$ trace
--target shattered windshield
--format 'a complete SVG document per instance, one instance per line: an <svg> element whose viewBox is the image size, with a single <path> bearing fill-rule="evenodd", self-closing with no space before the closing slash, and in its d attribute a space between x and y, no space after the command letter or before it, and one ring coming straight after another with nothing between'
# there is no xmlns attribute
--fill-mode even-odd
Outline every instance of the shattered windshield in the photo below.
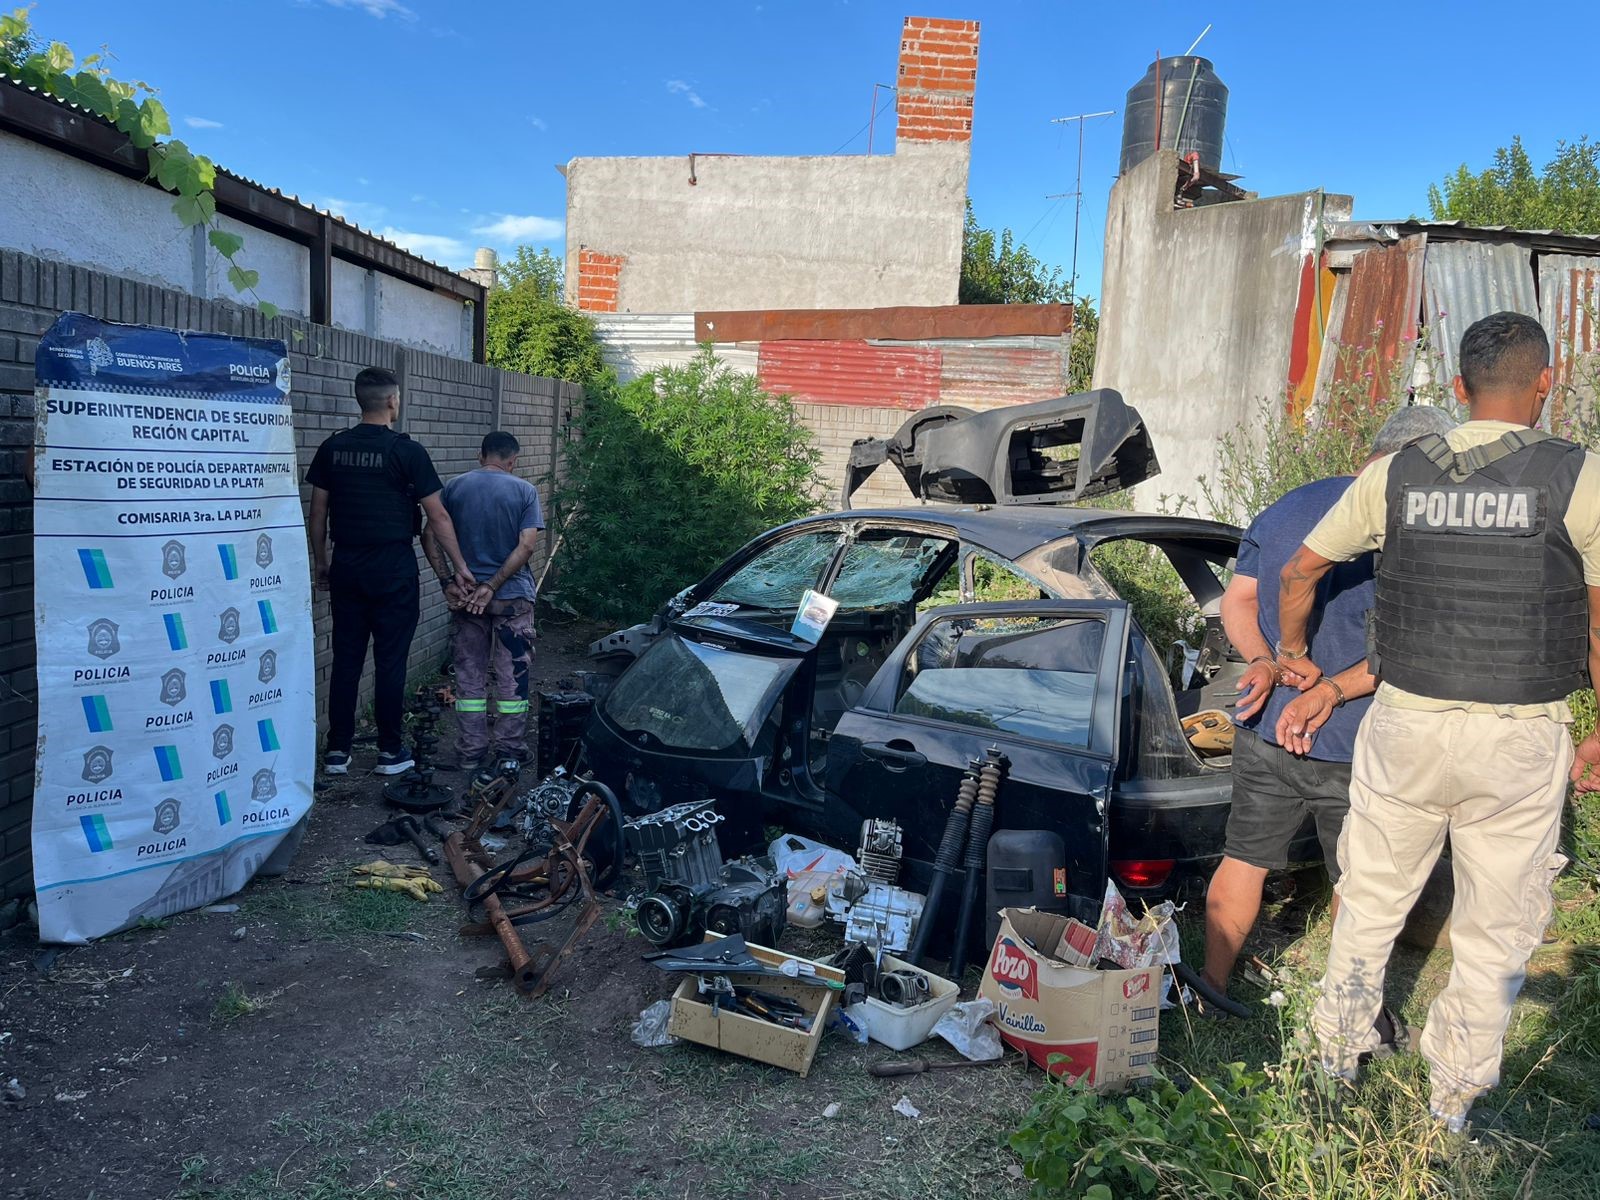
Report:
<svg viewBox="0 0 1600 1200"><path fill-rule="evenodd" d="M618 679L604 702L607 716L626 733L649 733L668 748L720 752L751 752L763 724L800 660L752 655L668 635L659 639Z"/></svg>
<svg viewBox="0 0 1600 1200"><path fill-rule="evenodd" d="M923 587L941 554L952 545L949 539L925 535L868 533L849 547L829 595L847 608L909 602Z"/></svg>
<svg viewBox="0 0 1600 1200"><path fill-rule="evenodd" d="M992 618L951 618L933 622L910 655L895 712L984 729L1003 731L1034 739L1080 748L1089 746L1098 669L1104 637L1104 624L1096 619L1020 616Z"/></svg>
<svg viewBox="0 0 1600 1200"><path fill-rule="evenodd" d="M816 586L832 557L839 535L834 529L798 534L762 550L704 597L701 601L775 609L797 609L803 592Z"/></svg>

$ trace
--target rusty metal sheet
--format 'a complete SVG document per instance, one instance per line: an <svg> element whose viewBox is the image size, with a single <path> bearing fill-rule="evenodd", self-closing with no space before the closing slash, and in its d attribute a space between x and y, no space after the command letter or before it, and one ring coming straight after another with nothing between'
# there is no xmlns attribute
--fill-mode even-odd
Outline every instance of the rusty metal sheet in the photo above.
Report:
<svg viewBox="0 0 1600 1200"><path fill-rule="evenodd" d="M695 338L696 342L791 341L800 340L855 341L874 339L921 341L944 338L981 338L1001 336L1059 335L1071 329L1072 308L1064 304L1003 304L895 307L868 309L709 311L695 313Z"/></svg>
<svg viewBox="0 0 1600 1200"><path fill-rule="evenodd" d="M1539 259L1539 288L1542 302L1540 319L1551 342L1554 389L1548 415L1552 427L1561 428L1564 416L1575 400L1600 401L1600 395L1594 394L1596 377L1600 375L1600 296L1600 256L1544 255Z"/></svg>
<svg viewBox="0 0 1600 1200"><path fill-rule="evenodd" d="M1539 309L1530 250L1516 243L1444 242L1435 240L1428 243L1424 259L1425 289L1422 322L1428 327L1430 353L1434 357L1436 380L1445 384L1457 374L1457 356L1462 335L1472 323L1495 312L1509 310L1538 317Z"/></svg>
<svg viewBox="0 0 1600 1200"><path fill-rule="evenodd" d="M863 341L779 341L766 341L760 347L758 377L769 392L789 394L797 400L823 404L920 409L939 400L941 351L932 347L870 345Z"/></svg>
<svg viewBox="0 0 1600 1200"><path fill-rule="evenodd" d="M1423 279L1423 264L1428 238L1420 234L1403 238L1394 246L1368 249L1355 257L1346 288L1346 303L1333 379L1334 397L1347 401L1353 393L1364 393L1372 402L1388 397L1389 380L1397 376L1408 381L1415 349Z"/></svg>
<svg viewBox="0 0 1600 1200"><path fill-rule="evenodd" d="M978 410L1054 398L1067 394L1067 340L1063 338L1050 348L1020 347L1004 343L993 345L977 342L938 343L942 358L939 403L960 405Z"/></svg>

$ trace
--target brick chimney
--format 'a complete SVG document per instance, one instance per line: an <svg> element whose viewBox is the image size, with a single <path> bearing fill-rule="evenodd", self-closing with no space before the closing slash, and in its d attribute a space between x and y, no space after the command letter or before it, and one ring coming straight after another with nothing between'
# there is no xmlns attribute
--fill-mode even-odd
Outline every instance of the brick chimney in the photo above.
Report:
<svg viewBox="0 0 1600 1200"><path fill-rule="evenodd" d="M897 84L897 143L970 142L979 35L979 22L923 17L906 17L903 29Z"/></svg>

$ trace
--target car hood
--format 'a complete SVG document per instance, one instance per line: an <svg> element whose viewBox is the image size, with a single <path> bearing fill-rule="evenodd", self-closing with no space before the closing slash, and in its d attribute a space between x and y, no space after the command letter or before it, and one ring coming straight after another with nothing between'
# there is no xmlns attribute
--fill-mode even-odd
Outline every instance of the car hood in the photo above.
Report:
<svg viewBox="0 0 1600 1200"><path fill-rule="evenodd" d="M851 496L883 462L893 462L914 495L923 500L970 504L1067 504L1129 488L1158 474L1159 465L1143 418L1112 389L1099 390L979 413L953 406L935 406L915 414L889 439L862 439L852 447L841 499L842 506L849 509Z"/></svg>

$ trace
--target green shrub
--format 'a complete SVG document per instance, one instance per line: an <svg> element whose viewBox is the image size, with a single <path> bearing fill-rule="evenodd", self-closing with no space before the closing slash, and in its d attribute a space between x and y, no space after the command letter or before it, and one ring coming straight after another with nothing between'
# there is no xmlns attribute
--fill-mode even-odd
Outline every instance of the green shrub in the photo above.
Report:
<svg viewBox="0 0 1600 1200"><path fill-rule="evenodd" d="M686 366L663 369L621 386L607 373L589 382L577 424L581 432L568 446L565 481L558 483L554 508L565 543L557 564L559 594L568 605L592 617L621 621L644 619L677 590L698 580L732 551L767 528L815 511L819 457L810 432L796 421L787 397L769 395L752 376L726 368L708 348Z"/></svg>
<svg viewBox="0 0 1600 1200"><path fill-rule="evenodd" d="M495 367L588 385L603 372L604 367L592 320L540 291L540 284L492 290L488 298L486 316L486 360Z"/></svg>

